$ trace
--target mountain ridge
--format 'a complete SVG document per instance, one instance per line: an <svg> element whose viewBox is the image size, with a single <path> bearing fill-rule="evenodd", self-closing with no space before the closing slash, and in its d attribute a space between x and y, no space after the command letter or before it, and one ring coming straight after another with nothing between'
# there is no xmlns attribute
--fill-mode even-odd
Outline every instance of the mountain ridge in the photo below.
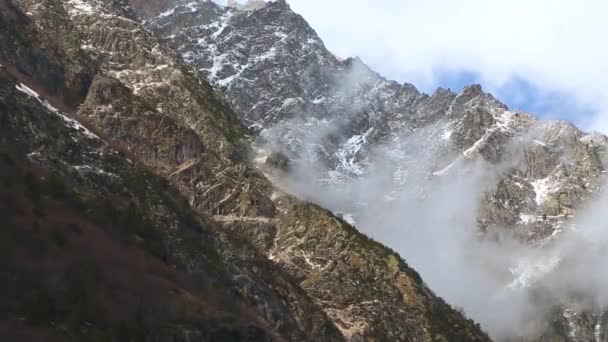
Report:
<svg viewBox="0 0 608 342"><path fill-rule="evenodd" d="M249 162L250 139L223 101L206 82L199 79L133 18L133 12L121 1L69 0L22 1L1 10L0 24L23 38L19 49L13 49L14 40L2 41L2 55L20 51L18 58L5 58L12 70L18 70L19 82L6 77L0 102L3 123L9 123L12 133L1 140L10 149L19 145L27 166L49 171L68 184L80 184L76 196L91 195L94 203L106 203L101 199L121 195L126 207L103 210L125 212L125 227L111 221L106 229L110 239L125 239L128 246L141 244L156 262L183 273L184 278L195 280L214 279L213 273L225 276L227 286L219 290L218 299L226 298L223 316L187 302L144 300L125 325L96 314L84 319L76 314L77 306L58 315L45 313L30 330L42 329L56 340L64 336L140 339L145 338L188 340L192 338L215 340L297 340L390 339L489 340L481 329L432 293L410 267L395 253L370 240L330 212L276 190ZM48 102L59 103L61 98L74 98L78 113L63 113L85 122L90 131L70 119L64 120ZM42 302L64 303L61 287L41 297ZM59 78L45 83L46 69L32 68L42 59ZM21 11L28 14L25 22L6 24L5 19ZM32 308L12 308L2 316L9 321ZM70 88L73 74L86 76L89 81ZM173 191L184 198L178 207L166 196ZM33 103L40 115L23 115ZM27 97L14 95L16 85L25 90ZM90 138L89 133L104 138L106 145ZM81 256L65 248L68 260ZM204 291L199 295L187 299L206 301ZM153 322L167 324L168 331L162 331ZM16 219L13 212L8 212L9 223ZM70 23L69 30L57 23ZM200 317L209 312L209 322ZM110 270L103 260L101 269ZM134 269L133 276L144 277Z"/></svg>
<svg viewBox="0 0 608 342"><path fill-rule="evenodd" d="M485 162L501 171L494 189L484 194L479 211L471 214L478 220L476 226L487 236L514 235L515 239L530 246L550 246L571 230L572 220L578 209L600 194L606 163L607 139L599 133L586 133L563 121L542 122L527 113L510 111L506 106L476 85L468 86L459 94L441 88L432 94L422 94L412 85L390 81L374 72L358 59L339 60L327 50L318 36L302 17L291 11L287 2L268 2L266 7L252 11L237 11L211 4L199 7L194 3L187 10L180 10L181 2L176 2L175 13L160 17L150 16L145 24L161 36L178 52L185 63L191 65L223 94L245 123L259 133L255 157L264 171L275 181L295 173L284 184L298 195L341 213L373 235L373 220L365 212L383 213L382 208L399 202L399 197L408 186L424 193L424 186L417 185L408 174L414 174L422 158L430 176L447 177L472 163ZM553 311L546 313L559 329L552 327L525 335L547 338L553 334L589 336L595 334L589 326L573 331L572 315L598 324L601 334L603 314L576 311L569 295L549 301L564 313L555 317ZM384 173L393 173L384 180L394 185L394 190L372 197L350 192L349 187L360 179L372 176L379 158L374 156L379 150L387 160L378 164L392 166ZM512 267L513 284L529 289L542 272L529 279L530 269L558 270L561 263L545 265L542 260L528 260L529 265ZM319 181L344 192L347 197L333 197L315 184ZM428 151L409 157L404 151L413 150ZM434 182L423 176L423 182Z"/></svg>

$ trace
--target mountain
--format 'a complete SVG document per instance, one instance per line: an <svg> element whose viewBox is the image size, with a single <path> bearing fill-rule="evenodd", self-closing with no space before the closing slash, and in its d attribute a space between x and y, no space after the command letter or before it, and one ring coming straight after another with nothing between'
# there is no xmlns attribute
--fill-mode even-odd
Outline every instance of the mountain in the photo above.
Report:
<svg viewBox="0 0 608 342"><path fill-rule="evenodd" d="M3 185L0 206L3 305L0 311L0 336L7 340L180 341L297 341L386 340L489 341L481 328L432 292L419 276L397 253L368 238L332 212L288 194L268 180L251 159L256 132L242 124L242 110L213 89L180 54L142 24L142 17L174 13L174 1L68 0L4 0L0 2L0 133L0 163ZM179 9L193 13L201 6L209 10L209 21L225 9L203 0L186 4ZM253 3L237 11L264 10Z"/></svg>
<svg viewBox="0 0 608 342"><path fill-rule="evenodd" d="M441 178L451 178L469 166L484 162L496 171L495 186L483 193L478 210L472 215L480 232L491 239L509 235L521 243L543 250L571 231L578 211L599 194L608 159L608 139L600 134L583 132L570 123L555 121L540 121L526 113L511 110L477 85L469 86L459 94L441 88L431 95L421 93L412 84L400 84L382 77L357 58L339 59L329 51L312 28L282 0L276 0L261 7L221 6L209 1L169 1L155 11L147 5L132 2L135 12L146 18L145 25L176 51L183 62L194 69L223 95L241 121L258 136L253 145L260 168L277 184L289 191L322 204L373 235L381 224L377 219L384 208L400 204L399 195L413 188L424 195ZM532 333L520 332L524 340L564 339L569 340L602 340L607 335L604 311L579 305L580 293L570 293L566 296L542 300L543 313L530 319L536 327ZM511 270L506 283L512 288L526 288L538 298L550 292L534 282L546 274L566 272L567 258L530 259ZM352 195L353 185L380 172L388 173L386 191ZM347 196L330 197L327 193L341 191ZM460 196L466 198L468 194L461 189Z"/></svg>

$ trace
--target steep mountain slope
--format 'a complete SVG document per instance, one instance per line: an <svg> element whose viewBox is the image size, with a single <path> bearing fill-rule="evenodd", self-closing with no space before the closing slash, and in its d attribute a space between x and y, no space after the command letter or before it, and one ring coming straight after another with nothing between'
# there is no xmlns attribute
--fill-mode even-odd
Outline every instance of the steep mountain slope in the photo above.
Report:
<svg viewBox="0 0 608 342"><path fill-rule="evenodd" d="M218 254L217 243L209 230L213 223L196 218L182 199L160 178L131 162L100 140L97 136L57 111L29 88L0 70L2 176L4 189L0 194L0 207L2 231L3 299L0 334L7 340L42 340L49 341L71 339L96 340L141 340L147 336L156 340L183 339L188 336L220 341L228 338L239 340L247 338L262 341L274 335L271 330L242 299L225 290L232 282L228 263Z"/></svg>
<svg viewBox="0 0 608 342"><path fill-rule="evenodd" d="M264 340L273 335L280 336L290 340L305 340L307 335L324 340L342 340L339 333L299 287L283 272L261 256L245 242L227 236L220 231L209 232L209 227L213 227L212 220L205 218L206 236L200 233L194 213L175 212L174 204L165 209L155 198L164 198L173 192L166 182L150 173L129 171L132 163L123 155L112 153L112 148L102 143L97 139L75 138L72 144L66 130L80 127L73 123L64 128L49 127L42 114L40 122L30 122L33 118L22 114L23 109L17 105L9 104L2 113L11 125L5 129L12 131L7 137L9 143L22 141L32 144L20 149L30 156L31 161L47 168L57 165L62 168L57 171L59 179L65 178L69 182L81 182L79 178L74 179L74 172L94 179L83 191L92 195L87 204L100 211L99 216L108 216L102 223L111 227L123 225L134 232L125 234L128 239L132 234L153 248L153 254L162 258L165 263L186 273L195 280L199 278L206 283L217 277L225 280L214 285L222 290L215 296L207 287L202 287L200 296L204 299L216 297L219 301L214 306L225 305L228 309L233 303L246 302L252 312L245 315L243 310L235 312L233 318L246 320L241 325L243 333L226 331L238 340L247 339L249 329L253 339ZM194 327L176 327L175 338L185 338L184 333L192 336L212 334L215 328L222 332L220 323L211 323L198 327L203 321L196 316L178 316L174 319L178 325L193 321ZM267 331L277 331L256 337L256 326L247 327L247 315L256 318L265 324ZM45 8L42 13L51 16L61 14L64 7L58 7L58 13ZM176 303L193 312L204 310L184 303ZM2 98L12 102L17 90L13 89ZM153 223L162 234L142 230ZM162 318L158 328L173 323L169 317ZM127 151L117 141L107 140L117 149ZM205 261L206 250L215 244L219 245L208 251L213 260ZM153 306L166 305L151 298L147 298ZM210 309L209 314L223 320L221 311L215 313ZM60 121L55 113L47 114L50 120ZM103 158L105 149L114 157L108 160ZM122 189L130 192L128 197L118 196ZM121 223L123 212L129 213L127 222ZM5 81L7 89L16 88L12 82ZM133 293L138 291L138 284L134 283L130 288ZM61 99L49 96L54 103L62 104ZM104 269L108 267L103 259L98 267ZM68 255L67 260L77 260L77 255ZM32 90L26 90L31 96L38 97ZM120 165L127 165L127 171L121 170ZM119 202L117 210L110 203ZM302 316L296 319L291 310ZM183 286L178 278L175 286ZM111 217L119 217L118 224ZM128 203L136 204L132 210ZM183 207L188 208L187 203L180 203ZM54 112L46 102L40 102L48 107ZM115 192L118 198L112 198ZM113 281L111 274L107 277Z"/></svg>
<svg viewBox="0 0 608 342"><path fill-rule="evenodd" d="M262 135L297 159L302 154L322 161L324 166L335 173L328 173L328 180L337 181L363 173L373 145L383 142L398 140L403 134L424 127L434 127L429 141L445 140L440 152L444 160L435 167L438 172L462 155L471 160L477 154L494 163L502 159L506 143L524 132L539 138L526 147L527 160L518 161L518 175L526 180L526 189L534 190L535 184L561 172L560 158L568 158L581 165L574 173L581 179L560 188L569 189L567 199L549 193L547 198L536 201L536 191L526 191L524 202L538 202L528 204L530 213L524 213L519 210L508 214L546 214L555 216L566 213L573 202L580 203L586 191L580 191L588 180L594 181L603 169L604 155L595 153L606 146L604 136L584 134L570 124L560 122L540 123L526 114L509 112L507 107L476 86L467 87L460 95L441 88L431 96L419 93L411 84L401 85L380 77L357 59L339 60L327 51L315 33L300 16L292 12L285 1L274 1L258 11L245 11L219 6L211 2L189 3L168 11L148 21L148 25L167 38L177 48L185 62L193 65L214 84L218 86L245 122L262 130ZM520 218L511 216L507 218L493 218L488 223L515 225ZM560 151L563 145L568 145L567 151Z"/></svg>
<svg viewBox="0 0 608 342"><path fill-rule="evenodd" d="M436 178L449 177L465 166L484 160L500 172L495 188L485 194L476 216L481 232L501 234L506 230L528 244L540 247L550 245L568 230L576 210L599 192L608 156L608 139L601 134L588 134L565 122L541 122L526 113L513 112L478 86L466 87L460 95L441 88L430 96L419 92L413 86L384 79L356 58L340 60L328 51L312 28L282 0L251 8L222 7L210 1L166 1L162 10L154 11L144 5L132 3L147 18L146 25L161 36L177 51L184 62L192 66L224 95L243 123L259 133L256 152L268 173L268 166L279 166L294 178L307 178L297 170L313 171L315 178L339 191L378 171L378 150L383 151L381 165L388 166L389 190L371 197L367 194L364 203L356 196L339 197L340 201L323 203L333 210L349 213L348 220L369 224L365 231L373 234L378 224L366 217L366 212L377 213L380 206L396 205L404 188L415 186L421 194ZM572 298L552 299L557 308L547 313L552 324L545 331L532 334L530 339L556 337L574 340L606 335L603 315L573 308ZM538 260L512 269L512 279L505 283L511 286L527 288L533 285L529 269L561 270L554 264ZM295 191L316 200L324 200L314 193L319 189L307 180L303 188ZM426 160L424 181L420 184L407 179L420 167L421 159ZM422 150L422 154L407 151Z"/></svg>
<svg viewBox="0 0 608 342"><path fill-rule="evenodd" d="M352 226L313 204L302 202L277 190L250 162L250 139L232 111L205 81L201 80L152 34L140 25L131 9L120 1L47 0L37 1L24 0L16 2L2 1L0 26L12 35L2 36L0 62L18 81L3 73L1 100L2 110L3 148L10 151L9 159L18 161L18 168L2 174L18 176L33 167L40 176L53 174L85 202L85 214L94 214L100 204L102 222L90 219L53 196L44 194L44 203L71 217L87 232L82 245L64 252L53 249L49 259L60 258L60 267L82 257L92 258L109 277L91 290L103 296L89 300L101 304L107 291L117 300L108 302L107 315L77 318L78 305L56 317L54 303L38 322L43 327L42 332L23 325L23 334L83 334L128 334L125 340L137 339L144 335L157 340L313 340L317 341L352 340L489 340L479 327L434 295L397 254L359 234ZM72 303L62 295L66 287L58 285L50 295L29 283L21 285L44 302ZM141 260L119 269L92 245L91 239L112 250L111 257ZM167 272L170 280L156 286L140 268L148 259L153 272ZM133 295L121 303L120 291L135 293L140 290L150 291L139 310ZM9 207L7 222L35 223L30 211L15 215ZM53 216L41 226L44 239L55 234L52 225L69 223ZM37 204L16 195L25 184L1 195L26 207ZM22 311L14 309L6 314L3 326L8 326ZM28 244L10 249L12 263ZM129 274L142 281L123 281L113 273ZM46 282L47 272L29 279ZM32 273L40 269L38 260L32 263ZM68 116L78 120L97 133L92 133ZM125 317L108 317L125 309ZM181 294L177 297L160 295L167 292ZM134 323L122 329L121 320ZM162 8L163 1L149 3ZM16 239L11 227L9 241ZM26 238L35 232L22 232Z"/></svg>

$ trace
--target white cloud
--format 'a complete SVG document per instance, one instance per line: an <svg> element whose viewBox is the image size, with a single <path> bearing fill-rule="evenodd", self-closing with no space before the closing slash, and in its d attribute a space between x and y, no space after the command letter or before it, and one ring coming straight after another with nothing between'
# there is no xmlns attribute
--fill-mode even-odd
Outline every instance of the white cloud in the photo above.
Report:
<svg viewBox="0 0 608 342"><path fill-rule="evenodd" d="M480 75L480 80L487 89L498 91L516 79L526 82L539 90L541 96L546 98L566 96L575 100L577 106L593 108L594 117L579 117L575 120L587 129L608 131L608 110L608 88L604 79L608 73L608 45L604 34L608 31L608 21L604 19L608 10L608 2L597 0L568 1L564 0L514 0L506 1L484 0L331 0L289 0L293 9L304 16L319 33L331 50L341 56L359 56L387 77L412 83L424 89L440 84L439 75L443 73L473 72Z"/></svg>

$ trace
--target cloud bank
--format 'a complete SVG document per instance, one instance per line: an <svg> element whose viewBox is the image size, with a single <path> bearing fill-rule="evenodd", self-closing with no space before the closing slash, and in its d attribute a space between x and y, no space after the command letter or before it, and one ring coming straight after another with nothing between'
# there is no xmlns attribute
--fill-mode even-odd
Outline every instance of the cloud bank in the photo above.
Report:
<svg viewBox="0 0 608 342"><path fill-rule="evenodd" d="M608 2L597 0L568 1L562 0L514 0L510 1L480 0L353 0L333 1L311 0L288 0L293 9L304 16L318 32L330 50L341 56L359 56L386 77L412 83L427 91L443 84L449 75L473 75L473 79L512 103L543 111L544 116L569 118L589 130L608 131L608 91L604 79L608 72L608 45L604 43L608 25L604 15L608 12ZM522 103L515 96L528 96L533 93L534 97ZM568 112L561 112L563 107L568 108Z"/></svg>
<svg viewBox="0 0 608 342"><path fill-rule="evenodd" d="M485 194L495 190L499 180L522 160L524 149L533 144L534 134L524 135L506 147L508 158L498 164L490 164L481 160L469 160L455 164L445 172L435 172L445 157L438 127L429 127L415 132L404 132L397 143L391 142L374 148L365 172L356 178L328 186L319 181L326 176L323 167L310 162L307 156L300 160L289 174L275 180L281 187L302 198L312 201L341 214L363 232L396 250L417 270L432 290L479 323L496 341L511 341L540 334L554 318L555 306L595 313L603 312L608 305L605 290L608 286L608 277L603 271L608 261L608 224L603 217L608 201L608 192L598 193L587 208L581 210L560 235L542 247L522 243L511 235L509 229L500 230L500 234L481 234L477 220ZM395 151L405 151L401 156L395 156ZM315 145L315 136L307 143Z"/></svg>
<svg viewBox="0 0 608 342"><path fill-rule="evenodd" d="M445 178L431 176L442 155L433 154L433 149L424 138L440 131L431 129L412 136L404 133L401 146L382 146L369 155L377 156L362 178L329 189L317 183L325 176L318 165L299 165L300 172L282 180L284 186L292 192L333 210L354 214L359 229L398 250L420 273L433 290L453 304L461 307L499 340L513 338L526 333L532 318L540 320L548 308L538 301L546 301L547 305L584 298L580 305L593 312L602 311L608 304L608 299L602 290L608 287L608 278L602 270L608 262L608 229L602 210L608 205L608 193L599 194L593 205L581 212L557 242L545 248L533 248L504 236L497 240L480 238L476 220L482 195L495 187L499 175L509 167L508 163L497 168L483 163L468 165ZM551 116L570 118L587 130L608 131L608 91L603 80L608 71L608 47L602 43L608 24L603 18L608 9L608 3L592 0L575 2L538 0L534 1L430 0L354 0L344 1L290 0L293 9L302 14L319 33L330 49L340 56L359 56L386 77L412 83L425 90L448 83L480 81L488 90L509 98L512 103L531 106ZM407 158L391 164L385 155L395 150L406 151ZM395 174L403 175L401 187L395 190ZM303 145L318 146L317 137ZM318 135L323 136L326 131L318 130Z"/></svg>

